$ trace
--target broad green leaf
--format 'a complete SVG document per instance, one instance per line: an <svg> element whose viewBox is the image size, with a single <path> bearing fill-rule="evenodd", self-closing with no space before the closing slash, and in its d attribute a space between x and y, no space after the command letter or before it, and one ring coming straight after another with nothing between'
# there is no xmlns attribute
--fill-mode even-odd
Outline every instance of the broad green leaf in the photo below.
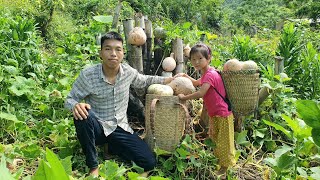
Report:
<svg viewBox="0 0 320 180"><path fill-rule="evenodd" d="M112 179L116 177L117 177L117 172L119 168L118 164L116 162L112 161L107 161L105 162L106 170L106 174L105 172L107 179Z"/></svg>
<svg viewBox="0 0 320 180"><path fill-rule="evenodd" d="M304 121L297 119L294 120L292 119L288 116L284 114L282 114L282 118L287 122L288 126L292 129L294 137L298 138L300 141L303 140L303 139L311 136L311 128L304 123Z"/></svg>
<svg viewBox="0 0 320 180"><path fill-rule="evenodd" d="M52 172L51 177L54 177L54 179L65 180L69 180L69 176L66 173L62 164L59 160L57 156L49 149L47 147L46 152L46 160L48 161L48 165L50 166ZM46 170L46 165L45 168Z"/></svg>
<svg viewBox="0 0 320 180"><path fill-rule="evenodd" d="M0 113L0 119L3 119L15 122L16 123L23 123L23 122L18 120L16 116L12 114L1 112Z"/></svg>
<svg viewBox="0 0 320 180"><path fill-rule="evenodd" d="M320 128L313 128L312 131L311 130L313 140L318 147L320 147Z"/></svg>
<svg viewBox="0 0 320 180"><path fill-rule="evenodd" d="M1 179L8 180L14 180L14 178L11 174L9 170L6 166L6 161L4 156L1 157L0 168L0 172L1 176L0 174Z"/></svg>
<svg viewBox="0 0 320 180"><path fill-rule="evenodd" d="M186 158L186 155L187 157L190 153L189 152L182 148L178 148L175 150L179 153L180 157L185 158Z"/></svg>
<svg viewBox="0 0 320 180"><path fill-rule="evenodd" d="M283 146L279 149L276 150L274 154L276 158L278 158L282 156L283 154L287 153L287 152L292 150L292 148L286 145Z"/></svg>
<svg viewBox="0 0 320 180"><path fill-rule="evenodd" d="M129 179L130 180L138 180L140 175L138 173L134 172L128 172L127 175Z"/></svg>
<svg viewBox="0 0 320 180"><path fill-rule="evenodd" d="M273 167L277 166L277 162L276 159L272 158L265 158L263 161L267 164L271 166L272 167Z"/></svg>
<svg viewBox="0 0 320 180"><path fill-rule="evenodd" d="M290 138L292 138L291 133L290 135L290 131L287 130L283 127L275 123L271 122L267 120L263 120L264 123L275 128L275 129L280 131L284 133L284 134Z"/></svg>
<svg viewBox="0 0 320 180"><path fill-rule="evenodd" d="M184 172L185 167L186 165L181 159L177 159L176 164L176 166L179 172Z"/></svg>
<svg viewBox="0 0 320 180"><path fill-rule="evenodd" d="M315 102L311 100L297 100L296 104L297 110L298 113L305 122L308 125L314 128L320 128L320 110L316 102Z"/></svg>
<svg viewBox="0 0 320 180"><path fill-rule="evenodd" d="M297 160L297 158L293 156L288 154L288 153L281 155L279 159L278 158L277 166L278 168L283 169L288 169L293 166L293 165Z"/></svg>
<svg viewBox="0 0 320 180"><path fill-rule="evenodd" d="M264 128L260 129L254 129L253 132L253 137L257 137L264 138L267 130L267 128Z"/></svg>
<svg viewBox="0 0 320 180"><path fill-rule="evenodd" d="M35 175L33 176L32 180L44 180L48 179L46 177L46 175L44 167L44 160L41 159L37 170L36 171Z"/></svg>
<svg viewBox="0 0 320 180"><path fill-rule="evenodd" d="M243 131L239 132L241 133L235 132L235 140L237 144L243 145L245 146L251 144L247 141L246 137L247 135L247 130Z"/></svg>
<svg viewBox="0 0 320 180"><path fill-rule="evenodd" d="M73 174L72 173L72 160L71 162L72 156L69 156L61 160L61 162L64 168L66 173L69 175Z"/></svg>
<svg viewBox="0 0 320 180"><path fill-rule="evenodd" d="M155 152L157 156L164 155L172 155L172 153L168 151L161 149L157 147L154 148L154 152Z"/></svg>
<svg viewBox="0 0 320 180"><path fill-rule="evenodd" d="M110 16L105 16L99 15L101 16L93 16L93 20L94 19L99 22L104 23L112 23L113 19L113 17L109 15Z"/></svg>
<svg viewBox="0 0 320 180"><path fill-rule="evenodd" d="M169 171L173 169L174 165L172 161L172 158L170 158L166 160L163 164L163 165L167 171L168 169Z"/></svg>

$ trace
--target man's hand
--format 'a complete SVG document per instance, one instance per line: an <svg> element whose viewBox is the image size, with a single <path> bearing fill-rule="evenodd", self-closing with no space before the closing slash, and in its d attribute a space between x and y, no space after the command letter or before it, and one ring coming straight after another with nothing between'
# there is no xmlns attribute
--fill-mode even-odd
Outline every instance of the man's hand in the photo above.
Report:
<svg viewBox="0 0 320 180"><path fill-rule="evenodd" d="M185 97L187 97L183 94L179 94L177 95L180 100L185 100Z"/></svg>
<svg viewBox="0 0 320 180"><path fill-rule="evenodd" d="M83 103L77 103L73 108L72 110L74 118L77 120L78 120L81 119L79 120L87 119L88 114L88 110L92 108L91 107L89 104Z"/></svg>

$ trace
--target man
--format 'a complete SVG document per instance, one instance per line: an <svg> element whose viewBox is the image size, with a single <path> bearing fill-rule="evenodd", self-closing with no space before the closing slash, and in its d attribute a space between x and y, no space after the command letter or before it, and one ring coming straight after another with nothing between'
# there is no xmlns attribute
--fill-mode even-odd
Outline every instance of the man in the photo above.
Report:
<svg viewBox="0 0 320 180"><path fill-rule="evenodd" d="M90 170L90 174L98 177L98 166L97 153L95 145L108 143L109 151L127 160L132 160L146 171L152 170L156 166L156 161L152 152L146 143L135 134L129 125L126 114L128 105L129 95L129 90L130 86L137 88L144 88L151 84L158 83L167 84L174 78L170 77L151 76L139 74L137 70L122 62L124 56L123 41L122 37L117 32L109 32L101 37L101 49L99 53L102 63L93 66L82 70L79 76L74 83L71 91L67 97L65 107L72 110L77 136L79 140L86 157L86 163Z"/></svg>

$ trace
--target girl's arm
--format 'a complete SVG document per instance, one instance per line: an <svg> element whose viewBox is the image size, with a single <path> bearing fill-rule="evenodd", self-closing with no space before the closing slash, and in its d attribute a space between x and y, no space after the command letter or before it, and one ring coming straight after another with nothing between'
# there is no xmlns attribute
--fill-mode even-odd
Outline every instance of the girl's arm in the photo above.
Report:
<svg viewBox="0 0 320 180"><path fill-rule="evenodd" d="M179 77L186 77L192 81L193 85L194 87L195 85L195 87L200 85L200 79L197 80L189 76L188 74L184 73L180 73L176 75L175 74L174 78Z"/></svg>
<svg viewBox="0 0 320 180"><path fill-rule="evenodd" d="M209 83L205 83L201 86L200 90L197 91L193 93L188 95L180 94L177 96L182 100L197 99L202 98L207 92L210 87L210 84Z"/></svg>

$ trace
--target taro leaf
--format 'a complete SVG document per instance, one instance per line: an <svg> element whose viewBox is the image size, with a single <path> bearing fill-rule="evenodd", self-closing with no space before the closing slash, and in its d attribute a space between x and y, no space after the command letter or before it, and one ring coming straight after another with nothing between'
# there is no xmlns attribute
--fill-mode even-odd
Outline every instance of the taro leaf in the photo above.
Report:
<svg viewBox="0 0 320 180"><path fill-rule="evenodd" d="M313 128L311 134L312 132L312 136L313 140L318 147L320 147L320 128Z"/></svg>
<svg viewBox="0 0 320 180"><path fill-rule="evenodd" d="M320 110L316 102L315 102L311 100L298 100L296 103L297 111L298 113L305 122L305 123L311 127L316 128L320 128Z"/></svg>
<svg viewBox="0 0 320 180"><path fill-rule="evenodd" d="M282 132L287 136L290 138L291 138L291 136L290 131L287 130L283 127L282 126L272 122L265 120L263 120L264 123L275 128L276 130L280 130Z"/></svg>
<svg viewBox="0 0 320 180"><path fill-rule="evenodd" d="M69 180L69 177L66 172L62 164L59 160L57 156L49 149L47 147L46 152L46 158L50 167L49 167L51 171L50 176L54 179L65 180ZM46 173L48 172L45 173L48 175L50 175ZM45 168L46 170L46 165Z"/></svg>
<svg viewBox="0 0 320 180"><path fill-rule="evenodd" d="M9 170L6 166L6 161L4 156L2 156L1 159L0 165L0 169L1 179L10 180L14 180L14 179Z"/></svg>
<svg viewBox="0 0 320 180"><path fill-rule="evenodd" d="M72 173L72 162L71 160L72 156L69 156L61 160L61 162L64 168L66 173L69 175L73 174Z"/></svg>
<svg viewBox="0 0 320 180"><path fill-rule="evenodd" d="M93 16L94 19L99 22L104 23L112 23L113 19L113 17L109 15L110 16L103 16L99 15L101 16Z"/></svg>
<svg viewBox="0 0 320 180"><path fill-rule="evenodd" d="M38 164L38 168L35 173L35 174L32 179L33 180L44 180L48 179L46 177L46 173L44 167L44 162L45 164L44 160L41 159L39 165Z"/></svg>
<svg viewBox="0 0 320 180"><path fill-rule="evenodd" d="M288 154L289 153L284 153L286 154L281 155L279 159L278 160L277 164L278 168L283 169L289 169L297 160L297 158L293 156Z"/></svg>

